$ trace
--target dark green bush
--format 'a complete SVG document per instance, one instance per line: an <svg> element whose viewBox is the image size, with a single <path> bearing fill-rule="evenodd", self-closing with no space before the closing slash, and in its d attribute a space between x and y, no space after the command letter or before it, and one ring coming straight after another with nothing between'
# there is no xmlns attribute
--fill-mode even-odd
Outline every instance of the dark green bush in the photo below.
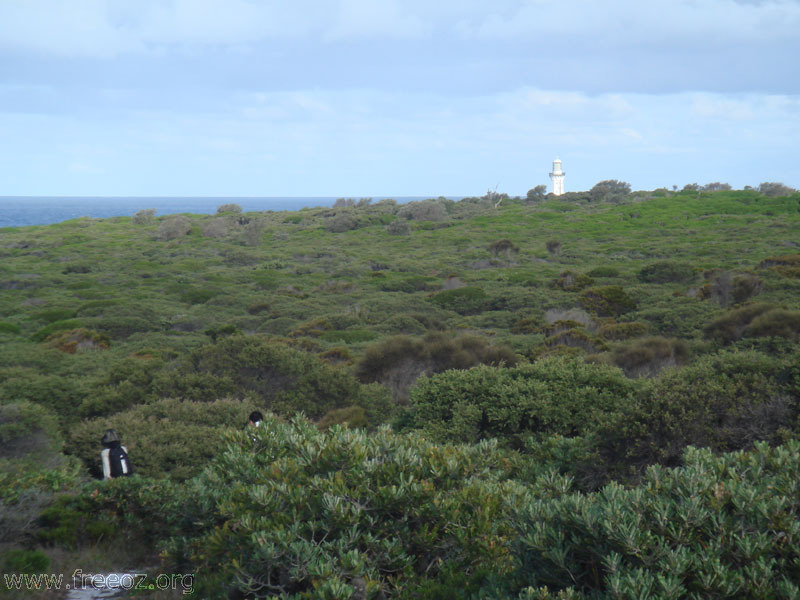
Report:
<svg viewBox="0 0 800 600"><path fill-rule="evenodd" d="M74 420L77 416L77 409L89 393L89 383L86 379L74 376L44 375L33 369L9 369L6 373L5 380L0 383L0 402L6 403L19 402L25 400L38 404L45 407L69 421ZM58 355L55 350L50 351Z"/></svg>
<svg viewBox="0 0 800 600"><path fill-rule="evenodd" d="M19 326L15 324L11 323L5 322L0 321L0 334L10 334L15 335L19 334L21 330Z"/></svg>
<svg viewBox="0 0 800 600"><path fill-rule="evenodd" d="M46 322L47 323L54 323L54 322L72 319L76 317L76 311L72 309L49 309L49 310L38 312L32 315L35 318Z"/></svg>
<svg viewBox="0 0 800 600"><path fill-rule="evenodd" d="M743 337L781 337L796 340L800 334L800 311L793 311L782 309L772 309L755 317L742 331Z"/></svg>
<svg viewBox="0 0 800 600"><path fill-rule="evenodd" d="M679 366L686 364L690 357L689 345L683 340L658 337L649 337L635 340L616 346L612 352L612 359L615 365L619 367L630 377L652 376L665 368Z"/></svg>
<svg viewBox="0 0 800 600"><path fill-rule="evenodd" d="M591 277L618 277L619 273L617 269L613 267L605 266L600 266L602 267L597 267L589 271L587 275Z"/></svg>
<svg viewBox="0 0 800 600"><path fill-rule="evenodd" d="M4 573L38 574L47 571L50 565L50 560L46 554L40 550L28 550L18 549L9 551L3 555Z"/></svg>
<svg viewBox="0 0 800 600"><path fill-rule="evenodd" d="M256 336L234 335L194 350L191 355L177 363L171 371L162 371L153 385L160 396L205 401L231 396L248 397L259 406L283 415L304 411L310 418L319 418L332 409L358 404L364 407L373 423L386 417L387 407L379 404L384 401L367 392L352 375L342 368L327 364L314 356L280 343Z"/></svg>
<svg viewBox="0 0 800 600"><path fill-rule="evenodd" d="M222 449L222 433L229 428L244 428L249 414L254 408L252 404L235 400L220 400L213 402L196 402L173 400L162 400L145 405L137 406L113 415L84 421L71 429L65 450L81 459L94 477L103 475L100 463L101 438L106 429L113 428L119 433L127 449L136 473L145 477L168 478L178 481L183 481L199 473Z"/></svg>
<svg viewBox="0 0 800 600"><path fill-rule="evenodd" d="M551 283L551 287L567 291L579 291L593 284L594 280L589 276L579 273L574 273L571 271L565 271L560 273L559 277Z"/></svg>
<svg viewBox="0 0 800 600"><path fill-rule="evenodd" d="M488 247L488 249L493 255L498 256L502 255L509 256L512 254L518 254L521 249L508 239L502 239L491 243Z"/></svg>
<svg viewBox="0 0 800 600"><path fill-rule="evenodd" d="M774 309L774 305L763 303L757 303L748 305L730 311L721 317L713 321L705 327L705 335L710 338L718 340L728 344L740 338L750 323L757 317Z"/></svg>
<svg viewBox="0 0 800 600"><path fill-rule="evenodd" d="M691 281L695 278L695 272L691 265L682 264L670 261L661 261L647 266L640 270L637 276L640 281L647 283L683 283Z"/></svg>
<svg viewBox="0 0 800 600"><path fill-rule="evenodd" d="M473 286L468 286L444 291L438 293L431 298L431 302L444 309L451 310L463 315L477 314L487 309L489 304L489 297L482 288Z"/></svg>
<svg viewBox="0 0 800 600"><path fill-rule="evenodd" d="M341 330L327 331L320 335L320 339L329 342L338 342L348 344L360 343L374 340L378 335L374 332L370 330L360 329L356 329L352 330Z"/></svg>
<svg viewBox="0 0 800 600"><path fill-rule="evenodd" d="M625 322L621 323L616 323L606 324L600 327L598 331L599 336L607 340L624 340L641 336L646 334L648 330L648 326L644 323L634 322Z"/></svg>
<svg viewBox="0 0 800 600"><path fill-rule="evenodd" d="M511 368L481 366L462 371L449 371L420 380L411 393L412 425L434 440L472 443L487 438L499 438L501 443L519 447L526 438L534 434L544 436L555 434L570 436L584 435L609 413L614 412L627 405L630 396L637 388L637 384L626 378L618 369L603 365L591 365L579 360L554 357Z"/></svg>
<svg viewBox="0 0 800 600"><path fill-rule="evenodd" d="M387 281L382 281L380 287L382 291L413 293L419 291L426 291L434 289L436 286L433 277L417 276L404 277L403 279L391 279Z"/></svg>
<svg viewBox="0 0 800 600"><path fill-rule="evenodd" d="M54 414L42 406L21 399L10 403L0 405L0 459L15 459L26 458L40 462L46 462L54 458L60 449L61 440L57 419Z"/></svg>
<svg viewBox="0 0 800 600"><path fill-rule="evenodd" d="M452 369L465 369L478 364L516 364L517 358L510 348L503 346L492 346L485 338L478 336L454 336L441 333L431 333L420 339L403 336L396 336L369 347L356 369L357 377L363 382L378 382L389 388L395 400L401 402L407 399L409 389L422 374L430 374Z"/></svg>
<svg viewBox="0 0 800 600"><path fill-rule="evenodd" d="M55 321L36 332L31 338L34 342L41 342L47 339L52 334L60 331L76 329L83 327L84 323L81 319L68 319L67 320Z"/></svg>
<svg viewBox="0 0 800 600"><path fill-rule="evenodd" d="M656 463L672 466L676 465L684 448L690 445L710 448L716 451L731 451L749 448L756 441L779 443L798 426L800 391L800 374L794 362L796 355L781 359L750 351L746 352L728 352L701 358L693 365L665 372L655 379L646 381L642 392L625 412L608 421L598 432L598 447L603 457L622 476L641 472L645 466Z"/></svg>
<svg viewBox="0 0 800 600"><path fill-rule="evenodd" d="M637 303L619 286L606 286L586 290L581 294L580 301L582 306L588 311L603 317L613 317L621 315L636 309Z"/></svg>

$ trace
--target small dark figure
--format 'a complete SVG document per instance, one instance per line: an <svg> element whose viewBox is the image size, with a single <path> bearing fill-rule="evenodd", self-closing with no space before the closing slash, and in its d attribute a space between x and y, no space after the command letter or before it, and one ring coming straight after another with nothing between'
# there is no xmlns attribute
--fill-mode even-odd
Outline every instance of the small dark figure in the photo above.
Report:
<svg viewBox="0 0 800 600"><path fill-rule="evenodd" d="M102 437L101 442L104 448L101 452L101 458L103 469L103 475L105 480L123 476L129 476L133 474L133 469L125 447L121 445L120 436L112 429L108 429Z"/></svg>
<svg viewBox="0 0 800 600"><path fill-rule="evenodd" d="M258 427L263 419L263 416L261 412L256 410L250 413L249 418L248 425Z"/></svg>

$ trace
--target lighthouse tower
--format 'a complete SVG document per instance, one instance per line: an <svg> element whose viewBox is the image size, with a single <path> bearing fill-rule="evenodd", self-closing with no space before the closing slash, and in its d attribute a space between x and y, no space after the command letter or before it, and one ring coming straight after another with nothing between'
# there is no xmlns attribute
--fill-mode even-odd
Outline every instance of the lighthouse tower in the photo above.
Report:
<svg viewBox="0 0 800 600"><path fill-rule="evenodd" d="M562 161L557 157L553 162L553 167L552 171L549 175L552 181L553 186L552 193L556 196L562 195L564 192L564 182L565 172L562 171Z"/></svg>

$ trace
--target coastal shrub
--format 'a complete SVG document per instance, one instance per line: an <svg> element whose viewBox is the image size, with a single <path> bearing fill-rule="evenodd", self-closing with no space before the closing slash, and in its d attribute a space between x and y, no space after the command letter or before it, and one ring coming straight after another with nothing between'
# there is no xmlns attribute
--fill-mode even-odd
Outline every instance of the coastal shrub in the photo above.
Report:
<svg viewBox="0 0 800 600"><path fill-rule="evenodd" d="M774 309L774 305L763 303L754 303L730 311L724 315L716 319L706 326L704 330L706 337L720 341L724 343L730 343L740 338L749 324L757 317Z"/></svg>
<svg viewBox="0 0 800 600"><path fill-rule="evenodd" d="M637 322L623 322L621 323L611 323L602 325L598 331L598 335L604 339L618 341L643 336L648 332L648 324Z"/></svg>
<svg viewBox="0 0 800 600"><path fill-rule="evenodd" d="M203 236L218 239L225 237L227 235L229 226L226 218L216 218L203 224L201 231Z"/></svg>
<svg viewBox="0 0 800 600"><path fill-rule="evenodd" d="M268 417L255 434L255 443L246 434L230 435L227 449L193 485L197 495L187 505L192 521L210 524L191 539L173 543L166 555L175 562L188 553L195 559L194 569L208 575L197 580L201 597L262 596L337 598L447 598L429 590L446 581L460 590L480 590L491 572L501 579L513 569L506 538L508 521L503 518L509 504L522 493L519 485L510 480L512 462L491 442L473 446L437 446L417 437L394 434L386 428L374 434L335 426L324 432L299 418L285 424Z"/></svg>
<svg viewBox="0 0 800 600"><path fill-rule="evenodd" d="M0 321L0 334L7 334L16 335L20 334L21 330L19 326L15 324L6 322Z"/></svg>
<svg viewBox="0 0 800 600"><path fill-rule="evenodd" d="M796 340L800 334L800 311L796 310L795 311L777 308L758 315L743 329L742 333L743 337L782 337Z"/></svg>
<svg viewBox="0 0 800 600"><path fill-rule="evenodd" d="M394 220L386 226L386 230L389 234L394 235L410 235L411 231L411 228L408 222L404 219L398 219L400 218Z"/></svg>
<svg viewBox="0 0 800 600"><path fill-rule="evenodd" d="M382 291L396 292L413 293L419 291L426 291L435 289L435 281L432 277L420 275L414 275L405 277L398 279L391 279L381 282L380 287Z"/></svg>
<svg viewBox="0 0 800 600"><path fill-rule="evenodd" d="M515 365L518 359L512 350L506 346L492 346L486 338L468 335L454 336L436 332L427 334L424 338L413 338L406 336L395 336L368 347L363 357L356 367L356 376L363 382L378 382L389 388L396 402L404 402L407 398L409 389L421 375L440 372L450 369L465 369L478 364L502 364Z"/></svg>
<svg viewBox="0 0 800 600"><path fill-rule="evenodd" d="M17 402L25 400L45 407L68 421L73 421L76 417L77 409L89 392L89 380L73 375L49 375L43 374L34 369L22 368L12 368L5 371L4 376L4 381L0 382L0 402L4 403ZM55 350L50 351L58 355Z"/></svg>
<svg viewBox="0 0 800 600"><path fill-rule="evenodd" d="M684 340L659 337L649 337L635 340L616 346L611 354L613 363L624 371L626 375L630 377L653 376L662 369L686 364L690 356L688 344Z"/></svg>
<svg viewBox="0 0 800 600"><path fill-rule="evenodd" d="M159 320L142 316L126 316L122 314L116 316L109 314L100 318L86 318L81 320L88 326L95 329L115 340L124 340L136 333L152 331L158 331L164 327L164 323Z"/></svg>
<svg viewBox="0 0 800 600"><path fill-rule="evenodd" d="M800 254L794 254L790 255L776 256L765 259L759 264L759 268L768 268L785 277L794 278L800 277Z"/></svg>
<svg viewBox="0 0 800 600"><path fill-rule="evenodd" d="M586 274L576 273L568 270L560 273L558 278L551 283L551 288L560 289L566 291L579 291L594 284L594 280Z"/></svg>
<svg viewBox="0 0 800 600"><path fill-rule="evenodd" d="M239 204L233 203L225 203L227 204L220 205L217 209L217 214L221 214L230 213L238 214L242 213L242 208Z"/></svg>
<svg viewBox="0 0 800 600"><path fill-rule="evenodd" d="M513 254L518 254L520 250L513 242L507 239L502 239L491 243L488 247L488 250L495 256L505 256L507 257Z"/></svg>
<svg viewBox="0 0 800 600"><path fill-rule="evenodd" d="M131 220L133 224L138 225L149 225L153 223L156 209L151 208L149 209L143 209L138 211L133 215Z"/></svg>
<svg viewBox="0 0 800 600"><path fill-rule="evenodd" d="M793 440L776 449L758 443L752 453L737 452L718 457L708 450L686 449L682 469L649 468L641 484L629 489L613 483L592 494L571 493L551 498L532 498L514 505L511 518L516 534L512 543L516 565L517 586L525 591L518 597L542 600L604 598L688 598L692 597L791 598L800 593L797 583L800 572L800 546L792 542L797 534L796 512L800 509L800 495L796 494L800 472L800 443Z"/></svg>
<svg viewBox="0 0 800 600"><path fill-rule="evenodd" d="M41 342L46 340L51 335L56 332L81 328L83 325L83 321L79 319L71 319L55 321L37 331L31 338L34 342Z"/></svg>
<svg viewBox="0 0 800 600"><path fill-rule="evenodd" d="M198 474L223 448L222 433L229 428L242 429L255 405L237 400L226 399L209 402L195 402L167 399L133 407L108 417L102 417L86 420L71 428L64 450L82 460L91 475L98 478L103 477L100 461L100 440L106 429L113 428L118 432L127 450L136 473L144 477L167 478L177 481L183 481Z"/></svg>
<svg viewBox="0 0 800 600"><path fill-rule="evenodd" d="M764 284L763 280L751 274L742 274L734 277L733 281L732 294L734 303L739 304L745 302L763 291Z"/></svg>
<svg viewBox="0 0 800 600"><path fill-rule="evenodd" d="M467 286L454 289L445 290L434 295L430 301L441 308L448 310L452 310L462 315L478 314L487 308L489 303L489 298L485 291L481 288L476 286Z"/></svg>
<svg viewBox="0 0 800 600"><path fill-rule="evenodd" d="M606 346L603 340L589 334L581 327L573 327L571 328L560 328L548 336L545 340L546 345L552 347L563 347L580 349L588 353L593 353L605 350Z"/></svg>
<svg viewBox="0 0 800 600"><path fill-rule="evenodd" d="M645 267L638 272L637 276L639 280L645 283L679 283L691 281L695 278L694 268L690 265L669 261L662 261L651 264Z"/></svg>
<svg viewBox="0 0 800 600"><path fill-rule="evenodd" d="M329 342L337 342L347 344L355 344L374 340L378 335L374 331L363 329L352 329L350 330L339 330L327 331L320 335L320 339Z"/></svg>
<svg viewBox="0 0 800 600"><path fill-rule="evenodd" d="M110 345L110 340L108 336L96 331L84 328L58 332L49 336L46 341L50 346L68 354L75 354L76 352L83 351L103 349L108 349Z"/></svg>
<svg viewBox="0 0 800 600"><path fill-rule="evenodd" d="M594 185L589 191L589 197L592 202L618 202L625 198L631 191L631 185L627 182L616 180L603 180Z"/></svg>
<svg viewBox="0 0 800 600"><path fill-rule="evenodd" d="M179 215L166 218L160 222L156 235L156 238L163 241L168 241L184 237L191 231L191 222L187 217Z"/></svg>
<svg viewBox="0 0 800 600"><path fill-rule="evenodd" d="M55 308L37 312L32 315L35 319L41 320L47 323L53 323L59 321L74 319L76 316L76 311L73 309L69 309Z"/></svg>
<svg viewBox="0 0 800 600"><path fill-rule="evenodd" d="M587 272L587 275L591 277L600 277L598 278L606 277L610 278L619 276L619 272L616 268L608 266L600 266L602 267L597 267Z"/></svg>
<svg viewBox="0 0 800 600"><path fill-rule="evenodd" d="M358 224L357 220L349 214L339 214L328 220L325 226L327 230L333 233L340 233L352 230L357 228Z"/></svg>
<svg viewBox="0 0 800 600"><path fill-rule="evenodd" d="M352 375L342 368L327 364L315 356L281 343L257 336L233 335L195 349L171 369L160 371L153 385L160 396L206 401L233 395L249 398L258 406L283 415L289 415L303 411L310 418L318 419L330 410L356 404L364 407L372 422L380 421L387 410L383 400L362 387Z"/></svg>
<svg viewBox="0 0 800 600"><path fill-rule="evenodd" d="M489 438L498 438L502 444L521 448L525 439L532 435L545 436L556 434L567 436L584 435L610 414L627 405L631 395L637 388L637 384L626 378L619 369L600 364L588 364L579 359L548 357L534 363L510 367L479 366L466 370L445 372L421 379L411 391L411 427L422 430L431 440L470 443Z"/></svg>
<svg viewBox="0 0 800 600"><path fill-rule="evenodd" d="M358 428L368 426L368 421L364 409L359 406L351 406L337 409L333 409L327 413L317 422L317 426L323 430L327 429L335 425Z"/></svg>
<svg viewBox="0 0 800 600"><path fill-rule="evenodd" d="M540 331L542 323L540 319L535 317L525 317L518 320L511 328L511 332L515 334L532 334L537 333Z"/></svg>
<svg viewBox="0 0 800 600"><path fill-rule="evenodd" d="M57 419L54 413L42 406L25 400L19 400L8 403L0 404L0 459L16 459L25 458L41 462L50 461L60 450L61 439Z"/></svg>
<svg viewBox="0 0 800 600"><path fill-rule="evenodd" d="M631 311L635 309L637 305L635 301L619 286L606 286L586 290L581 294L580 299L581 305L588 311L603 317L615 317Z"/></svg>
<svg viewBox="0 0 800 600"><path fill-rule="evenodd" d="M421 335L425 333L426 329L424 325L418 320L407 314L398 314L390 317L379 325L379 330L392 334Z"/></svg>
<svg viewBox="0 0 800 600"><path fill-rule="evenodd" d="M425 200L421 201L412 201L403 205L398 212L398 218L409 220L422 221L431 221L433 222L440 221L446 217L447 213L442 203L435 200Z"/></svg>
<svg viewBox="0 0 800 600"><path fill-rule="evenodd" d="M42 550L30 550L18 549L6 552L2 557L5 573L12 573L35 574L42 573L48 570L50 564L50 560Z"/></svg>
<svg viewBox="0 0 800 600"><path fill-rule="evenodd" d="M562 247L562 242L558 240L548 240L546 244L547 251L552 255L556 255L560 254Z"/></svg>
<svg viewBox="0 0 800 600"><path fill-rule="evenodd" d="M723 452L750 448L756 440L780 444L789 433L797 428L800 376L791 357L780 359L752 351L726 352L698 359L694 364L680 369L664 371L659 377L645 381L643 390L627 410L608 422L597 432L598 448L601 456L623 476L639 473L648 465L657 463L672 466L677 465L684 448L690 445Z"/></svg>

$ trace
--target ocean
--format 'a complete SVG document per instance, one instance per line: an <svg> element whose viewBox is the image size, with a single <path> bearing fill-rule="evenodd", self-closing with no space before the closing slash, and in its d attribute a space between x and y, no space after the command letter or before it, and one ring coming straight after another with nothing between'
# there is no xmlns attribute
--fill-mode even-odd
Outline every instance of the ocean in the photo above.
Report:
<svg viewBox="0 0 800 600"><path fill-rule="evenodd" d="M80 217L105 218L120 216L130 216L143 209L156 209L156 216L181 213L202 214L214 214L220 205L232 203L240 205L244 212L259 211L295 211L307 207L331 207L338 197L125 197L7 197L0 197L0 227L18 227L53 224ZM425 199L427 197L393 197L399 203ZM373 197L374 202L389 197Z"/></svg>

